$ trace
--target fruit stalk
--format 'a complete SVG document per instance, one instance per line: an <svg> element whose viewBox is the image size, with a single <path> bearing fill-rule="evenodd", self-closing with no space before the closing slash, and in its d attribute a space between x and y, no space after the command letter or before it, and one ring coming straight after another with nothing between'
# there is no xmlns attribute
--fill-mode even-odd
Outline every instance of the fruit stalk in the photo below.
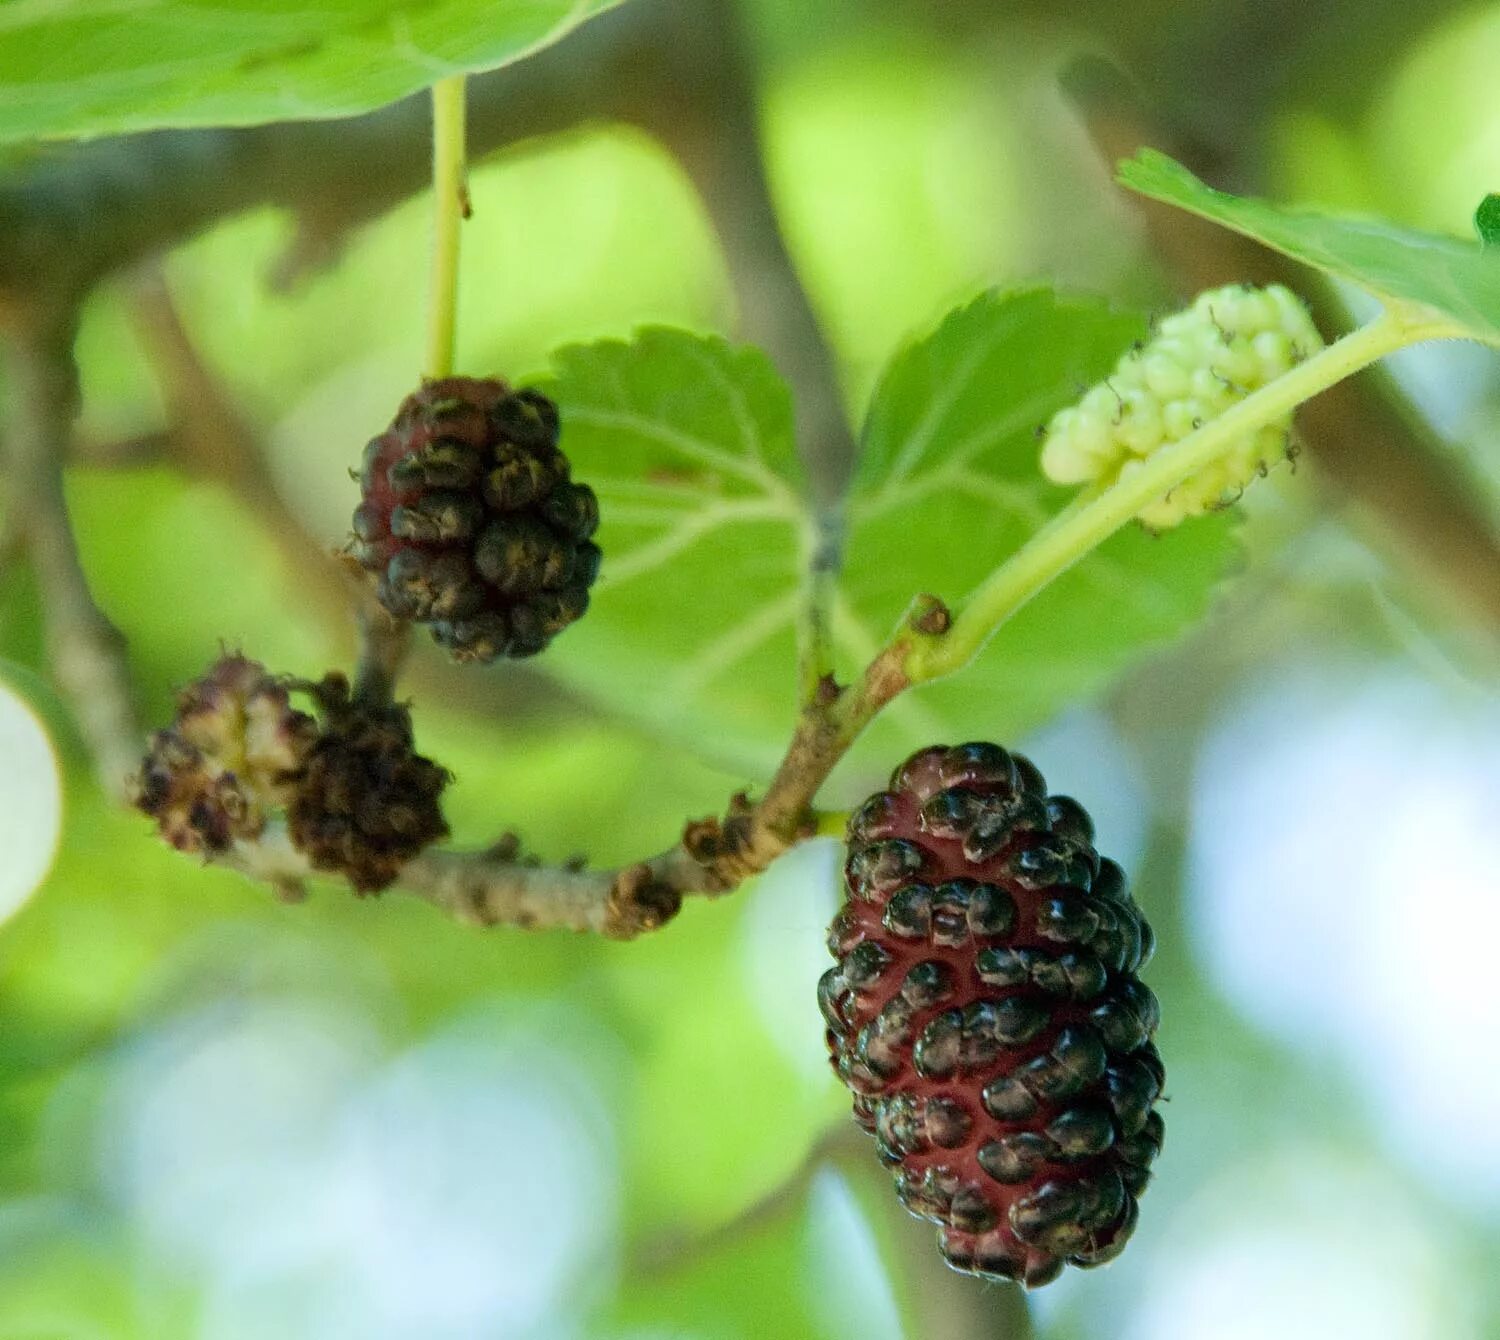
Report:
<svg viewBox="0 0 1500 1340"><path fill-rule="evenodd" d="M466 127L466 92L464 75L439 80L432 87L434 224L431 272L431 300L425 376L434 379L450 376L453 370L457 308L457 294L461 223L469 215L465 155Z"/></svg>

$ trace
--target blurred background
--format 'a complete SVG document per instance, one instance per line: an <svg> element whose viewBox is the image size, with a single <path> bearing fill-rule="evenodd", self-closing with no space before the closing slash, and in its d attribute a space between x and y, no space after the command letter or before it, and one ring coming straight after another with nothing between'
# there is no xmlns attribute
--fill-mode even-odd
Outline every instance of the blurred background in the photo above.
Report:
<svg viewBox="0 0 1500 1340"><path fill-rule="evenodd" d="M0 1337L622 1340L1024 1335L1012 1292L947 1275L847 1127L847 1097L828 1073L813 992L836 894L836 844L809 843L731 899L691 902L667 931L629 944L461 927L400 894L359 902L328 886L301 907L169 852L105 798L45 662L39 590L25 563L0 569L0 1247ZM1247 498L1244 568L1207 625L1019 744L1097 816L1103 849L1127 865L1162 946L1146 978L1163 1000L1168 1139L1134 1245L1110 1270L1069 1274L1033 1298L1029 1323L1044 1338L1474 1340L1500 1333L1500 997L1493 988L1500 933L1500 361L1460 346L1418 350L1308 423L1304 461ZM855 417L894 347L982 286L1038 279L1162 310L1197 284L1263 272L1267 259L1143 208L1110 185L1110 159L1145 141L1178 153L1223 185L1468 236L1474 204L1500 185L1500 5L1349 3L1028 3L747 0L734 72L748 81L770 189ZM226 643L293 674L348 662L351 639L315 567L346 529L358 448L384 422L421 356L427 213L417 197L366 220L350 205L322 235L269 208L227 219L92 294L82 328L83 419L67 492L98 601L124 632L147 721ZM524 377L557 345L662 321L741 334L750 264L715 232L718 122L693 123L697 83L732 84L667 33L687 1L633 0L532 61L476 82L480 144L464 258L460 363ZM456 772L449 813L458 842L480 843L512 824L547 858L614 862L654 850L752 779L583 700L536 669L450 678L424 648L412 675L420 745ZM262 467L227 466L164 440L194 403L231 406ZM513 146L484 119L524 77L526 138ZM1350 316L1304 275L1329 335Z"/></svg>

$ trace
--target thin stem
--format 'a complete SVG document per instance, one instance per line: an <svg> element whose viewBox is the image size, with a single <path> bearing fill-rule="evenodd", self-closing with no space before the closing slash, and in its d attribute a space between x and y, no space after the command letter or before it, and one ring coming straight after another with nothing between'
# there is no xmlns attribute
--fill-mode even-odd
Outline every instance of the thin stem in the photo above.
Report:
<svg viewBox="0 0 1500 1340"><path fill-rule="evenodd" d="M1299 404L1397 349L1427 339L1453 336L1461 332L1408 309L1392 307L1363 327L1354 330L1251 395L1182 440L1159 451L1082 507L1069 507L1035 535L975 591L955 615L948 635L913 647L903 667L912 683L938 678L962 668L983 648L1000 626L1046 586L1137 515L1142 508L1207 467L1250 434L1297 408Z"/></svg>
<svg viewBox="0 0 1500 1340"><path fill-rule="evenodd" d="M429 331L425 373L428 378L440 378L453 374L461 223L469 211L465 172L466 104L464 75L439 80L432 87L434 220Z"/></svg>
<svg viewBox="0 0 1500 1340"><path fill-rule="evenodd" d="M360 650L355 676L354 695L359 702L374 705L385 705L392 701L402 665L410 648L412 626L407 620L394 618L375 600L373 591L366 587L361 589L355 606Z"/></svg>
<svg viewBox="0 0 1500 1340"><path fill-rule="evenodd" d="M831 616L837 593L840 558L842 522L831 516L824 516L814 523L811 550L806 561L807 579L799 630L799 667L800 701L802 707L826 707L835 688L833 677L835 668L832 643Z"/></svg>

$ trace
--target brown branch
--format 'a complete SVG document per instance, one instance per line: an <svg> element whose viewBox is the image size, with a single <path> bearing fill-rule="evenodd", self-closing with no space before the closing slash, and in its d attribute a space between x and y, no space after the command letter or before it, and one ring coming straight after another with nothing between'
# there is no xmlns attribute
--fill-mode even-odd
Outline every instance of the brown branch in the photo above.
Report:
<svg viewBox="0 0 1500 1340"><path fill-rule="evenodd" d="M262 447L222 384L200 356L183 323L159 270L146 268L130 288L130 312L137 335L162 394L172 428L162 437L169 461L194 479L215 483L232 492L277 539L291 567L330 613L340 618L349 606L349 594L331 553L313 539L287 505L266 468Z"/></svg>
<svg viewBox="0 0 1500 1340"><path fill-rule="evenodd" d="M860 1199L867 1209L877 1210L888 1256L905 1305L903 1309L920 1328L921 1340L1029 1340L1033 1333L1025 1291L1010 1284L995 1287L949 1269L941 1258L932 1225L916 1218L900 1207L886 1171L878 1166L871 1138L845 1118L816 1140L796 1168L777 1186L730 1220L698 1234L678 1232L648 1240L633 1252L629 1271L636 1277L660 1276L694 1267L710 1254L741 1244L747 1235L778 1224L801 1207L814 1180L826 1169L837 1169L848 1181L869 1190Z"/></svg>
<svg viewBox="0 0 1500 1340"><path fill-rule="evenodd" d="M34 308L27 322L13 321L4 330L12 401L8 439L8 459L12 493L10 516L37 576L45 620L47 649L55 678L69 700L105 791L117 799L124 798L126 779L139 761L141 733L132 701L123 638L95 603L81 564L63 492L62 465L67 456L79 397L72 347L76 328L74 312L45 314Z"/></svg>
<svg viewBox="0 0 1500 1340"><path fill-rule="evenodd" d="M753 805L745 795L734 796L724 817L689 821L677 843L652 857L611 869L589 870L574 862L560 867L518 862L513 839L476 852L432 848L404 865L396 886L437 906L459 920L475 926L509 925L529 929L571 929L627 940L662 926L678 912L685 895L723 895L763 870L791 846L818 831L813 802L824 781L865 726L911 682L904 667L914 644L944 634L933 615L943 607L931 597L920 597L889 644L873 659L858 683L805 706L784 757L763 798ZM296 889L316 873L280 826L273 826L253 843L241 843L214 860L281 889Z"/></svg>
<svg viewBox="0 0 1500 1340"><path fill-rule="evenodd" d="M397 681L410 649L412 638L412 626L408 621L394 617L380 605L367 581L361 581L356 617L359 646L358 664L353 689L355 699L366 704L390 703L394 698Z"/></svg>
<svg viewBox="0 0 1500 1340"><path fill-rule="evenodd" d="M636 118L674 152L697 187L723 245L738 306L741 334L767 351L793 393L799 455L808 479L816 529L800 623L800 693L803 704L814 701L834 667L830 611L844 544L843 503L858 455L838 374L838 364L788 250L766 174L751 58L736 5L716 0L678 0L678 38L664 55L674 64L656 98L643 102Z"/></svg>
<svg viewBox="0 0 1500 1340"><path fill-rule="evenodd" d="M878 1166L871 1138L845 1118L815 1141L802 1161L781 1183L729 1221L698 1234L674 1233L646 1242L632 1254L631 1274L648 1278L695 1267L705 1256L741 1244L747 1235L778 1224L802 1206L813 1182L823 1170L836 1169L850 1183L869 1188L860 1203L877 1213L887 1255L907 1312L923 1340L1029 1340L1033 1333L1025 1292L1015 1285L992 1286L947 1268L939 1253L933 1226L910 1215L898 1203L887 1172Z"/></svg>
<svg viewBox="0 0 1500 1340"><path fill-rule="evenodd" d="M174 428L162 437L170 461L192 477L219 484L239 499L280 547L291 570L297 574L300 590L318 600L330 625L338 628L352 612L359 632L360 659L355 686L362 697L390 698L409 644L409 629L388 617L376 602L364 575L315 541L285 501L266 465L263 448L224 386L202 358L187 331L160 270L151 267L142 271L132 286L130 308L137 334L159 383Z"/></svg>
<svg viewBox="0 0 1500 1340"><path fill-rule="evenodd" d="M1404 566L1424 578L1430 594L1495 634L1500 632L1500 535L1454 461L1445 455L1385 373L1376 369L1334 386L1299 409L1300 437L1319 468L1319 478L1361 509L1366 538L1395 552ZM1230 282L1284 283L1306 293L1307 270L1239 235L1159 202L1141 199L1137 201L1154 252L1184 291L1193 292ZM1227 170L1190 146L1174 145L1116 76L1094 63L1070 82L1101 155L1111 164L1148 144L1174 151L1198 171L1221 181ZM1314 311L1324 329L1337 328L1345 319L1332 294L1315 293Z"/></svg>
<svg viewBox="0 0 1500 1340"><path fill-rule="evenodd" d="M910 1298L909 1309L920 1321L922 1340L1032 1340L1034 1329L1026 1293L1022 1287L1008 1283L988 1284L949 1269L939 1253L933 1226L906 1213L891 1194L886 1222L893 1242L890 1259L899 1262L902 1281ZM884 1170L871 1169L871 1175L886 1178Z"/></svg>
<svg viewBox="0 0 1500 1340"><path fill-rule="evenodd" d="M17 510L8 499L6 505L0 515L0 578L13 563L24 557L25 549L25 541L17 515Z"/></svg>

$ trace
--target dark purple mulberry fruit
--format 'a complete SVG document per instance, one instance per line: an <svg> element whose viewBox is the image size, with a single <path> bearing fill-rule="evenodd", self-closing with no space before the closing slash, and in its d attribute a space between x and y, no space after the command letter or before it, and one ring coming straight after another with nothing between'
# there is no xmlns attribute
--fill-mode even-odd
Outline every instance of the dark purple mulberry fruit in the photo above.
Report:
<svg viewBox="0 0 1500 1340"><path fill-rule="evenodd" d="M415 752L409 710L401 705L370 705L351 698L344 677L332 673L314 690L323 711L323 727L310 751L287 814L290 838L315 869L343 874L358 893L376 892L392 883L403 865L429 844L449 834L438 800L449 776L443 768Z"/></svg>
<svg viewBox="0 0 1500 1340"><path fill-rule="evenodd" d="M361 478L362 502L354 514L355 557L378 578L378 598L393 615L429 625L435 639L458 659L482 661L534 655L585 612L602 555L591 539L599 522L597 500L589 486L571 481L569 461L558 448L559 420L555 405L534 390L514 391L499 380L452 377L428 382L403 402L391 427L366 448Z"/></svg>
<svg viewBox="0 0 1500 1340"><path fill-rule="evenodd" d="M951 1267L983 1276L1040 1286L1056 1277L1065 1262L1088 1267L1113 1259L1127 1243L1164 1129L1155 1107L1164 1072L1151 1038L1158 1023L1158 1002L1135 974L1151 954L1153 939L1117 864L1097 856L1087 813L1069 797L1049 796L1035 765L991 744L920 750L850 818L845 878L849 897L830 927L829 946L838 963L819 983L833 1066L854 1095L854 1114L895 1174L899 1198L910 1211L940 1224L939 1246Z"/></svg>
<svg viewBox="0 0 1500 1340"><path fill-rule="evenodd" d="M163 838L179 850L214 855L227 851L235 841L258 838L270 813L286 806L300 780L318 730L312 717L291 708L287 683L268 674L262 664L240 656L225 656L178 695L177 714L170 726L153 734L141 768L130 781L131 800L138 809L155 819Z"/></svg>

